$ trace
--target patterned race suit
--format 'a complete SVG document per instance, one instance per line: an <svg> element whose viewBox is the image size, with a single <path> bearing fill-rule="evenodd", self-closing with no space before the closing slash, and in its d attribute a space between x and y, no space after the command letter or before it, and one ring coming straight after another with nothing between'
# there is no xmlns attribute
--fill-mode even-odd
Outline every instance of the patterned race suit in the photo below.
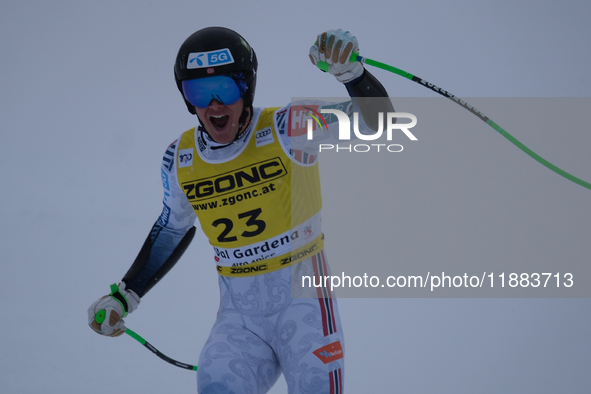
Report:
<svg viewBox="0 0 591 394"><path fill-rule="evenodd" d="M266 393L283 372L290 393L341 393L344 381L344 340L336 301L326 287L313 288L312 296L293 298L292 285L301 273L319 278L329 273L324 250L320 216L321 205L317 142L306 142L306 106L290 105L283 108L255 108L251 123L237 140L227 146L216 143L199 127L188 130L166 150L162 165L162 178L164 190L163 210L150 235L151 251L141 273L127 281L127 286L142 296L147 278L152 278L198 218L202 230L213 246L221 293L220 309L208 340L201 353L197 376L199 393ZM333 126L323 138L329 138Z"/></svg>

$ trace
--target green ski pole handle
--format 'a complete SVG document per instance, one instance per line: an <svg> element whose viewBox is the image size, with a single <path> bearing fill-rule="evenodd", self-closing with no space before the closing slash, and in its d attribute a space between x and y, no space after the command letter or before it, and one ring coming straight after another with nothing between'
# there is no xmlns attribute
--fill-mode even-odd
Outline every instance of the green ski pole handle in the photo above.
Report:
<svg viewBox="0 0 591 394"><path fill-rule="evenodd" d="M171 358L167 356L162 353L138 334L132 330L126 327L125 333L137 341L157 356L163 360L175 366L188 370L197 371L198 367L196 365L192 365L180 362ZM95 315L95 320L98 324L102 324L106 317L106 310L99 310Z"/></svg>
<svg viewBox="0 0 591 394"><path fill-rule="evenodd" d="M413 75L405 71L389 65L370 59L361 56L353 51L349 59L350 62L354 61L358 61L363 64L367 64L399 75L412 80ZM328 62L321 61L316 65L321 71L327 72L330 66Z"/></svg>
<svg viewBox="0 0 591 394"><path fill-rule="evenodd" d="M317 67L321 70L325 72L328 72L329 66L330 66L328 62L323 61L319 61L317 65ZM357 54L359 53L352 52L352 53L349 59L350 62L357 61L359 61L363 63L363 59L362 57Z"/></svg>
<svg viewBox="0 0 591 394"><path fill-rule="evenodd" d="M533 151L481 112L466 102L447 91L423 79L405 71L389 65L361 56L353 51L349 61L358 61L363 64L367 64L401 76L419 84L445 97L450 99L479 118L487 124L525 153L538 162L559 175L585 188L591 190L591 183L585 181L563 170L545 159ZM327 72L329 68L329 63L320 61L316 66L323 71Z"/></svg>

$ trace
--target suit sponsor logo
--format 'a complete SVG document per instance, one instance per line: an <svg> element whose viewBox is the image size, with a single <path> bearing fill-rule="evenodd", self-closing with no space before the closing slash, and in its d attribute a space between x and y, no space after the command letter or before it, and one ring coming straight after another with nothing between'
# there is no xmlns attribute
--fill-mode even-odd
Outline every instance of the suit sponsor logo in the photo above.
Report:
<svg viewBox="0 0 591 394"><path fill-rule="evenodd" d="M168 174L162 169L161 170L161 177L164 189L168 191L170 191L170 186Z"/></svg>
<svg viewBox="0 0 591 394"><path fill-rule="evenodd" d="M243 274L255 272L264 271L268 268L267 264L261 264L261 265L249 267L232 267L231 270L231 274Z"/></svg>
<svg viewBox="0 0 591 394"><path fill-rule="evenodd" d="M256 132L255 136L256 140L256 146L259 147L272 143L274 141L273 134L273 133L270 127L268 127L264 129Z"/></svg>
<svg viewBox="0 0 591 394"><path fill-rule="evenodd" d="M162 226L166 226L168 223L170 216L171 209L165 204L163 204L163 210L158 220L158 223Z"/></svg>
<svg viewBox="0 0 591 394"><path fill-rule="evenodd" d="M318 349L313 352L325 365L329 363L343 358L344 356L343 350L340 341L335 342L331 343L322 347Z"/></svg>
<svg viewBox="0 0 591 394"><path fill-rule="evenodd" d="M294 263L299 261L314 253L318 246L318 245L314 244L309 248L301 251L296 254L293 254L285 258L281 258L281 265L284 265Z"/></svg>

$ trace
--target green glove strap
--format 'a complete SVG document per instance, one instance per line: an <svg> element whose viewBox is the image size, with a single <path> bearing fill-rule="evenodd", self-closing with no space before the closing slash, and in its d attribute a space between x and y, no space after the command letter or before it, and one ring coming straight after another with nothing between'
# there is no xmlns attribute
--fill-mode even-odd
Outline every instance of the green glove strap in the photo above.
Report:
<svg viewBox="0 0 591 394"><path fill-rule="evenodd" d="M121 316L121 318L125 318L128 314L129 309L127 300L126 299L124 295L120 292L117 284L113 284L110 286L111 292L109 295L121 304L123 311L123 316Z"/></svg>

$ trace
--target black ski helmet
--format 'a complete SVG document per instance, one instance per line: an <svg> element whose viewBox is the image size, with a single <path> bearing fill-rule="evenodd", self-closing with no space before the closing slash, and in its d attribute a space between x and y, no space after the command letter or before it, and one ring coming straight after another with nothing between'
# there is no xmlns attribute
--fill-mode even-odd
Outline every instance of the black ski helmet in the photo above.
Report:
<svg viewBox="0 0 591 394"><path fill-rule="evenodd" d="M180 48L175 61L174 71L176 84L190 113L195 114L195 108L185 99L182 88L182 81L187 80L234 73L243 73L246 80L247 89L243 96L244 108L252 107L256 84L256 75L258 63L255 52L245 39L233 30L222 27L209 27L197 31L187 38Z"/></svg>

